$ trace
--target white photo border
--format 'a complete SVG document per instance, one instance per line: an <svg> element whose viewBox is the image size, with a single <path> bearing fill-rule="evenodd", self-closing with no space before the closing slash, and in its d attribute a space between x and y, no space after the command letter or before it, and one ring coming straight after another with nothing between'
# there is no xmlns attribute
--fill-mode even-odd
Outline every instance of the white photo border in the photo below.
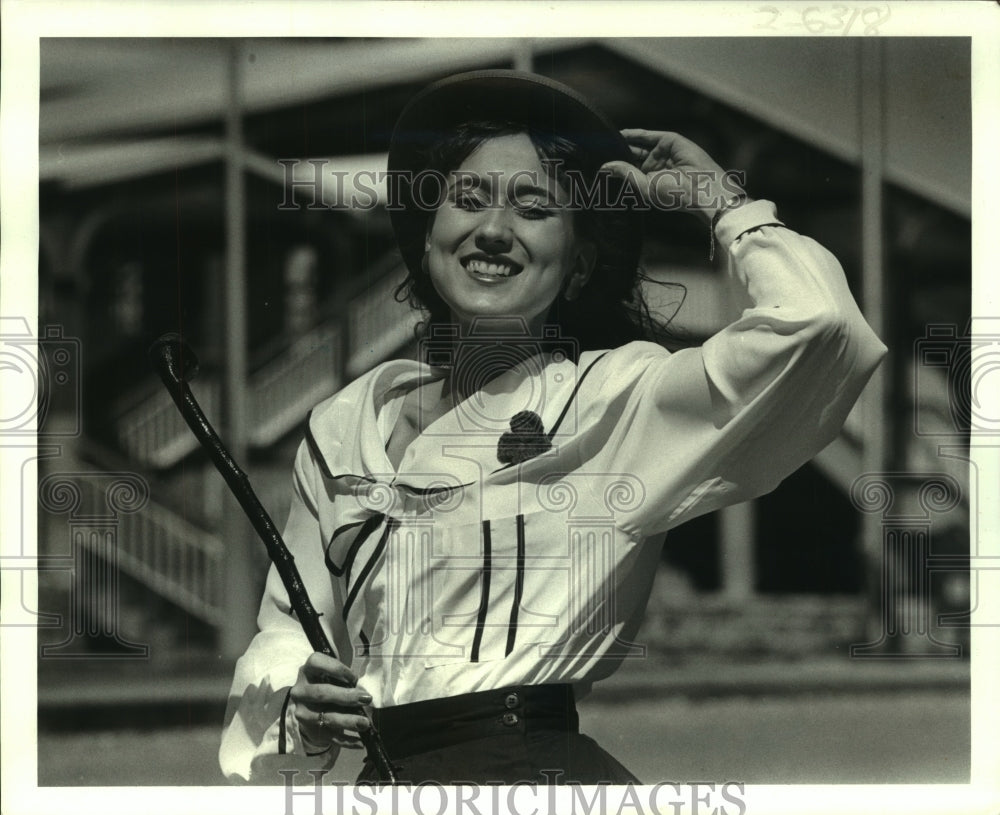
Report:
<svg viewBox="0 0 1000 815"><path fill-rule="evenodd" d="M524 37L526 31L543 31L548 36L760 36L760 3L713 3L468 2L242 2L169 2L98 2L3 0L0 106L0 210L3 241L0 251L0 315L25 315L36 332L38 247L38 181L39 43L41 37L85 36L160 37L219 36L259 37L456 36ZM37 788L36 655L34 629L4 629L0 644L2 663L2 725L3 811L9 815L74 812L142 812L152 815L183 812L286 813L285 789L193 788ZM892 17L878 36L960 36L972 38L973 132L973 228L973 316L1000 315L1000 285L994 270L1000 267L1000 252L994 234L996 190L1000 189L996 152L1000 134L1000 10L994 2L891 2ZM972 777L969 785L822 785L746 787L746 812L827 813L860 812L950 813L997 812L1000 807L997 741L1000 730L1000 707L988 699L1000 675L1000 629L973 627ZM5 556L33 535L35 520L30 501L10 486L20 484L22 472L4 455L0 480L4 487L0 538ZM998 506L999 484L979 485L979 553L1000 556ZM997 447L972 444L982 473L996 472ZM1000 597L982 597L976 615L997 620ZM557 812L569 812L569 792L556 790ZM995 403L984 408L989 415L1000 415L998 392L981 394ZM782 11L834 3L781 3ZM296 802L296 812L313 811L309 801ZM390 802L385 791L378 796L380 806ZM3 597L4 608L19 598ZM400 811L411 811L403 797Z"/></svg>

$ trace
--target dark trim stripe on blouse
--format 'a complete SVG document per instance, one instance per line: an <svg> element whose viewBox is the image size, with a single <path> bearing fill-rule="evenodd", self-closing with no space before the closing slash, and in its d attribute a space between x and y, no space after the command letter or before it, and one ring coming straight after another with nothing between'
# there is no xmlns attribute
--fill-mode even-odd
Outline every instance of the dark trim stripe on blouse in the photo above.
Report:
<svg viewBox="0 0 1000 815"><path fill-rule="evenodd" d="M284 756L287 752L286 716L290 700L291 687L286 694L281 710L279 721L278 753Z"/></svg>
<svg viewBox="0 0 1000 815"><path fill-rule="evenodd" d="M342 618L346 620L350 610L363 584L385 548L391 534L399 524L395 518L389 517L382 535L374 551L362 570L354 584L350 589L342 611Z"/></svg>
<svg viewBox="0 0 1000 815"><path fill-rule="evenodd" d="M472 486L473 482L451 486L433 487L415 487L399 481L394 480L392 485L412 494L424 497L446 493Z"/></svg>
<svg viewBox="0 0 1000 815"><path fill-rule="evenodd" d="M340 577L346 573L346 579L349 584L351 568L359 550L386 516L384 514L378 513L362 521L353 522L342 526L335 530L326 548L325 555L325 560L327 567L335 576ZM331 554L331 549L336 540L340 535L357 526L362 527L357 533L345 557L343 566L339 567L334 563Z"/></svg>
<svg viewBox="0 0 1000 815"><path fill-rule="evenodd" d="M589 373L598 362L606 356L607 351L591 363L580 376L567 402L553 427L550 430L547 435L550 440L554 437L560 426L565 418L583 383Z"/></svg>
<svg viewBox="0 0 1000 815"><path fill-rule="evenodd" d="M525 562L525 522L523 514L518 514L516 518L517 540L516 573L515 577L514 594L511 610L505 654L505 658L511 653L515 643L519 610L523 589Z"/></svg>
<svg viewBox="0 0 1000 815"><path fill-rule="evenodd" d="M327 463L311 430L311 424L312 410L307 416L305 430L305 438L308 446L314 458L319 464L321 470L326 478L332 479L333 475Z"/></svg>
<svg viewBox="0 0 1000 815"><path fill-rule="evenodd" d="M483 541L483 562L480 605L477 617L476 627L473 641L470 661L476 664L479 660L479 655L489 604L490 585L492 566L491 539L491 531L489 519L485 519L482 523Z"/></svg>

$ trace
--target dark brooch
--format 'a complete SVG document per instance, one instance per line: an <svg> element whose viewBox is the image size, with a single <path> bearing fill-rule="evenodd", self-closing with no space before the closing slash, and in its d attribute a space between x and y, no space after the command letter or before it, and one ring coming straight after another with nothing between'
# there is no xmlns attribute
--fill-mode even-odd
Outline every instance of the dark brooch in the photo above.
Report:
<svg viewBox="0 0 1000 815"><path fill-rule="evenodd" d="M501 436L498 443L497 458L503 464L518 464L548 451L552 445L548 436L545 432L541 418L533 411L521 411L510 419L511 430Z"/></svg>

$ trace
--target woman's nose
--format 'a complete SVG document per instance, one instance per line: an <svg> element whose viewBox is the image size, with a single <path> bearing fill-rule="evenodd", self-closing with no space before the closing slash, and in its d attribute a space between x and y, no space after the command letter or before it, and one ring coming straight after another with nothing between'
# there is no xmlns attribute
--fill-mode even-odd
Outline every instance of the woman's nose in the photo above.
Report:
<svg viewBox="0 0 1000 815"><path fill-rule="evenodd" d="M478 247L483 250L504 251L512 244L512 231L507 207L493 205L483 210L476 232L475 240Z"/></svg>

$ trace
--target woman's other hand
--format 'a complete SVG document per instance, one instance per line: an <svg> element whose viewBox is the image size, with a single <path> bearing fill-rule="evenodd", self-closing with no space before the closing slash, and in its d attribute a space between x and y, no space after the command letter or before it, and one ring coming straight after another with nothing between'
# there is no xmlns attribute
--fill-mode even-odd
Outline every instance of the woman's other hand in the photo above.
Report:
<svg viewBox="0 0 1000 815"><path fill-rule="evenodd" d="M663 132L638 129L621 130L636 160L634 165L621 161L608 162L601 167L624 179L629 178L634 187L653 208L689 211L709 224L718 209L746 198L742 186L742 174L734 171L726 171L695 143L674 132Z"/></svg>
<svg viewBox="0 0 1000 815"><path fill-rule="evenodd" d="M334 745L355 749L363 747L358 732L369 729L370 723L360 706L371 703L372 697L357 686L357 678L348 667L333 657L317 652L312 654L300 669L297 680L290 693L300 733L307 743L322 749Z"/></svg>

